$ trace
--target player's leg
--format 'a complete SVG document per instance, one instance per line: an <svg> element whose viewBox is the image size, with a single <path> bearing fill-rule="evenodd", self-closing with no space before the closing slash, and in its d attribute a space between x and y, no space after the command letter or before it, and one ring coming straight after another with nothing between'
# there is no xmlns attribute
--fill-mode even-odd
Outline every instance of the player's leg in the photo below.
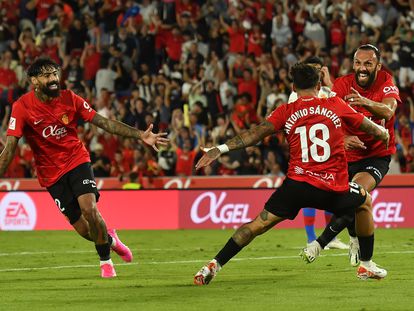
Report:
<svg viewBox="0 0 414 311"><path fill-rule="evenodd" d="M130 250L119 238L117 234L115 229L107 229L108 235L108 239L111 249L119 255L123 261L127 262L131 262L133 258L132 252ZM84 216L81 214L79 220L72 224L72 225L79 235L88 240L93 241L90 235L89 230L89 225Z"/></svg>
<svg viewBox="0 0 414 311"><path fill-rule="evenodd" d="M370 192L376 188L380 183L388 171L391 158L389 155L385 157L375 158L371 158L360 161L360 163L351 164L349 167L350 169L350 176L352 179L352 181L362 186L366 191ZM357 235L355 231L355 218L347 227L350 238L349 258L351 266L357 266L359 263L359 241L356 237Z"/></svg>
<svg viewBox="0 0 414 311"><path fill-rule="evenodd" d="M349 250L349 258L351 266L357 266L360 261L360 252L359 239L357 238L356 225L355 216L347 226L347 229L350 237ZM371 192L376 187L377 183L376 179L370 173L366 172L359 172L353 177L352 181L362 186L367 192Z"/></svg>
<svg viewBox="0 0 414 311"><path fill-rule="evenodd" d="M194 277L194 283L197 285L207 285L214 278L217 273L224 265L247 245L257 236L264 233L277 224L286 219L294 219L303 205L298 207L297 201L307 196L294 196L296 188L296 184L304 184L302 183L295 183L287 177L280 188L274 192L266 203L263 210L252 222L246 223L236 230L232 237L227 242L224 246L211 261L201 268Z"/></svg>
<svg viewBox="0 0 414 311"><path fill-rule="evenodd" d="M100 258L101 276L106 278L115 277L116 273L110 256L110 247L108 235L106 225L100 213L97 208L96 199L95 193L84 193L77 197L78 202L83 216L87 222L89 226L89 231L90 237L95 244L95 247Z"/></svg>
<svg viewBox="0 0 414 311"><path fill-rule="evenodd" d="M381 279L387 276L387 270L378 267L372 260L374 248L374 222L372 212L372 203L370 194L362 188L360 190L362 194L366 196L366 199L362 205L356 209L355 220L356 220L356 224L355 228L359 243L360 257L360 264L357 271L357 277L364 280L371 278L376 279Z"/></svg>
<svg viewBox="0 0 414 311"><path fill-rule="evenodd" d="M310 243L316 239L315 226L314 227L315 222L316 210L313 208L303 208L302 212L303 212L305 228L305 230L307 237L307 243Z"/></svg>
<svg viewBox="0 0 414 311"><path fill-rule="evenodd" d="M207 285L216 275L219 270L232 258L237 254L257 236L262 234L277 224L285 219L272 214L264 209L252 222L246 223L239 227L236 231L223 247L212 260L200 269L194 277L194 284L199 285Z"/></svg>
<svg viewBox="0 0 414 311"><path fill-rule="evenodd" d="M349 246L343 242L337 237L334 237L325 247L325 249L349 249ZM326 211L324 211L325 222L326 226L330 223L331 220L334 215L330 212Z"/></svg>

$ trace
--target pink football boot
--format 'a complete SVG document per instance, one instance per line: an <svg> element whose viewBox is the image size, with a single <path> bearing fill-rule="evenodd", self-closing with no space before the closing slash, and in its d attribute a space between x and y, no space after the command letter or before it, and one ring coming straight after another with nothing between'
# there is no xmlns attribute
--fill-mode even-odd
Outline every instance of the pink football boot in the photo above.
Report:
<svg viewBox="0 0 414 311"><path fill-rule="evenodd" d="M111 246L111 249L117 253L121 258L123 261L127 262L131 262L133 258L132 252L130 250L127 246L123 244L117 235L116 231L113 229L108 229L107 231L109 235L113 238L113 242Z"/></svg>

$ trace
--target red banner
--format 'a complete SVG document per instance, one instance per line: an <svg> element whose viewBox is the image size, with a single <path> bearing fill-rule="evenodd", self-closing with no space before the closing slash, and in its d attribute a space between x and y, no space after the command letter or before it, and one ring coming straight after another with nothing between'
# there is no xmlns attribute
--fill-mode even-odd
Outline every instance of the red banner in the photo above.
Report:
<svg viewBox="0 0 414 311"><path fill-rule="evenodd" d="M146 190L132 191L101 191L101 198L98 206L109 227L120 229L158 229L233 228L252 220L262 209L266 201L273 191L268 189L251 189L249 190L170 190L150 191ZM62 230L71 228L47 192L0 192L0 230ZM414 229L413 188L379 188L372 193L373 203L373 216L377 227L392 228L410 227ZM280 228L303 228L303 218L301 214L293 221L286 221L277 226ZM325 226L323 212L317 212L316 227L321 228Z"/></svg>
<svg viewBox="0 0 414 311"><path fill-rule="evenodd" d="M189 177L163 177L153 178L143 177L142 184L144 189L209 189L213 188L217 189L240 188L277 188L283 181L284 177L268 176L218 176L212 177L193 176ZM15 190L43 190L36 179L2 179L0 182L0 190L8 191ZM406 174L402 175L386 175L380 186L414 186L414 174ZM124 183L115 178L97 178L97 188L103 190L112 190L121 189Z"/></svg>
<svg viewBox="0 0 414 311"><path fill-rule="evenodd" d="M178 191L162 191L162 193L155 191L100 191L101 195L98 207L109 228L126 229L178 229ZM71 227L63 216L48 192L16 192L0 193L0 230L57 230L70 229Z"/></svg>

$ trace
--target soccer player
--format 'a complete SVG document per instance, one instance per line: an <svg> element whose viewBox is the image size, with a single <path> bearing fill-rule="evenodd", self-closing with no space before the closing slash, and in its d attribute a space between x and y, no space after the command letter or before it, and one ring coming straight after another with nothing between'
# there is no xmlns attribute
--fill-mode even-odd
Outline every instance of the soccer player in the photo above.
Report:
<svg viewBox="0 0 414 311"><path fill-rule="evenodd" d="M326 98L331 97L336 95L330 91L333 85L328 69L323 63L321 59L315 56L311 56L304 59L303 63L313 66L320 71L321 77L321 82L322 86L319 90L318 95L319 98ZM307 243L309 244L314 241L317 237L315 231L315 223L316 209L312 208L303 208L302 210L304 218L305 230L307 238ZM344 243L337 238L335 238L327 244L325 248L328 249L349 249L348 245ZM292 103L298 99L297 93L293 91L289 96L288 103ZM325 210L324 213L326 224L329 224L333 214Z"/></svg>
<svg viewBox="0 0 414 311"><path fill-rule="evenodd" d="M110 257L110 249L114 250L124 261L128 262L132 261L132 253L119 239L115 230L107 230L105 222L97 208L97 203L99 196L91 167L89 154L83 144L78 138L76 126L79 119L90 122L110 133L141 140L155 149L157 144L165 144L169 140L163 137L166 133L155 134L151 132L152 125L144 132L131 127L117 121L107 119L98 114L86 101L69 90L60 90L59 66L53 61L47 58L38 58L27 68L27 74L33 86L33 90L20 97L13 105L7 133L6 145L0 156L0 176L2 176L13 158L19 140L23 135L33 151L37 175L40 185L46 188L54 200L57 206L77 232L86 239L94 242L100 260L101 276L105 278L115 277L116 273Z"/></svg>
<svg viewBox="0 0 414 311"><path fill-rule="evenodd" d="M292 67L293 86L300 99L290 104L281 105L268 116L266 120L256 127L243 132L219 146L204 149L205 153L196 165L197 169L209 165L223 153L253 145L279 130L284 130L289 145L290 155L287 177L280 188L276 190L265 204L263 211L252 221L241 226L233 235L215 257L198 271L194 278L194 283L198 285L207 285L225 264L257 236L265 232L282 221L295 218L302 207L311 207L330 211L338 216L356 213L358 237L362 239L361 244L361 254L365 255L361 265L370 267L358 270L358 277L362 279L373 278L385 278L387 271L379 268L372 261L374 239L365 238L373 235L374 227L370 195L356 183L348 183L348 177L344 146L343 124L361 129L387 145L389 137L388 132L354 110L338 97L323 99L317 97L320 79L319 70L306 64L298 63Z"/></svg>
<svg viewBox="0 0 414 311"><path fill-rule="evenodd" d="M366 191L370 192L376 188L388 171L392 155L396 150L394 138L394 113L400 100L398 88L394 85L392 76L385 71L381 69L380 52L375 46L368 44L359 47L354 54L353 67L354 73L338 78L335 82L332 90L339 97L345 100L358 111L377 124L385 127L390 133L390 144L386 146L377 141L357 128L345 126L345 146L348 164L348 172L350 180L361 185ZM324 247L334 237L347 226L350 237L349 259L352 266L357 266L360 260L359 241L356 236L354 217L348 219L347 215L339 218L334 216L320 237L305 248L304 253L316 258L319 253L319 249Z"/></svg>

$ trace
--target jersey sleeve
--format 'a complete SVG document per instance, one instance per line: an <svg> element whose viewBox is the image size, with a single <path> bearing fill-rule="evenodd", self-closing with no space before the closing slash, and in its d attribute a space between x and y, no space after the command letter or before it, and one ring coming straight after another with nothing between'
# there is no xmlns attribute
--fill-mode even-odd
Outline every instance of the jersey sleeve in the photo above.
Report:
<svg viewBox="0 0 414 311"><path fill-rule="evenodd" d="M22 103L17 101L12 105L12 109L11 116L9 121L9 125L7 131L7 136L12 136L19 137L19 138L23 136L23 132L26 121L26 117L25 110Z"/></svg>
<svg viewBox="0 0 414 311"><path fill-rule="evenodd" d="M339 110L339 114L341 118L346 124L348 126L351 128L359 128L365 116L355 110L350 106L343 100L340 98L336 97L335 99L336 101L335 105L336 104Z"/></svg>
<svg viewBox="0 0 414 311"><path fill-rule="evenodd" d="M346 89L346 86L345 79L342 77L335 79L333 86L331 90L332 93L335 93L336 96L343 99L349 92L350 91ZM334 96L330 96L328 97L332 97Z"/></svg>
<svg viewBox="0 0 414 311"><path fill-rule="evenodd" d="M388 79L381 87L380 91L382 94L382 99L389 98L393 98L397 100L398 102L402 102L401 101L399 94L399 90L397 86L395 86L392 80L393 79Z"/></svg>
<svg viewBox="0 0 414 311"><path fill-rule="evenodd" d="M96 112L84 99L72 92L72 97L75 109L77 113L84 121L91 122L96 113Z"/></svg>
<svg viewBox="0 0 414 311"><path fill-rule="evenodd" d="M276 131L283 129L286 121L285 113L287 104L282 104L284 105L281 105L271 112L269 116L265 119L269 122L272 123Z"/></svg>

